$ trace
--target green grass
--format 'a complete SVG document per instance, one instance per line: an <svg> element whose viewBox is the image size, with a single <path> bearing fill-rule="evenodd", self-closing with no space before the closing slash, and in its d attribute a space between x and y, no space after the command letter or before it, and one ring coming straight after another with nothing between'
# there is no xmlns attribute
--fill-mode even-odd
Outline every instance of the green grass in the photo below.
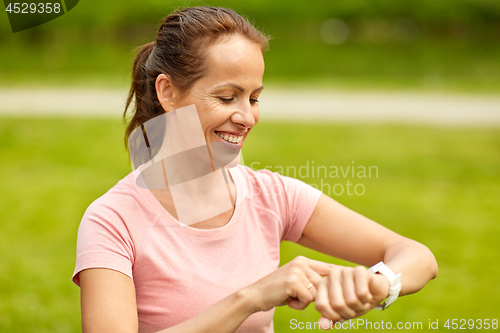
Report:
<svg viewBox="0 0 500 333"><path fill-rule="evenodd" d="M471 129L386 125L360 125L261 123L255 128L244 149L245 164L259 163L276 171L283 167L310 165L331 167L370 166L378 167L378 177L323 177L323 182L332 185L350 183L364 185L364 195L332 195L336 200L402 234L428 245L435 254L440 268L440 275L421 292L400 299L387 311L370 313L364 317L373 322L421 321L426 329L429 320L439 320L440 326L448 319L498 319L500 306L499 267L500 209L500 132L495 129ZM79 303L79 290L71 281L75 257L76 234L79 222L87 206L129 172L128 159L122 143L123 127L119 120L71 119L46 118L28 119L2 117L0 121L0 231L0 332L80 332ZM283 307L276 309L275 332L288 332L290 319L313 322L319 319L313 305L303 312ZM282 248L282 263L300 254L321 260L340 261L290 243L283 243ZM321 179L311 176L300 178L311 184L321 184Z"/></svg>

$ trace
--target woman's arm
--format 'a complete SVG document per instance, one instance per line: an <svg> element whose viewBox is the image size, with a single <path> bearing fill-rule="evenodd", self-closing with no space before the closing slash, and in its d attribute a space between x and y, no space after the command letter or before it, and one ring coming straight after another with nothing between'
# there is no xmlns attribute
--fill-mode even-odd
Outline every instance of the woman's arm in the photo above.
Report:
<svg viewBox="0 0 500 333"><path fill-rule="evenodd" d="M124 332L138 333L138 320L135 293L135 287L132 279L124 274L110 269L93 268L81 271L80 274L82 322L82 329L84 333L95 332L111 332L118 333ZM165 333L184 332L233 332L248 316L254 312L253 304L244 289L225 298L192 318L173 327L160 331Z"/></svg>
<svg viewBox="0 0 500 333"><path fill-rule="evenodd" d="M298 243L309 248L352 262L367 266L383 261L393 272L402 274L400 295L410 294L419 291L430 280L437 276L438 270L436 261L431 251L425 246L417 242L397 234L375 222L347 208L331 198L323 194L304 230L301 238ZM319 297L316 301L316 306L322 315L332 320L348 319L362 315L387 296L388 290L388 281L382 276L368 272L365 268L354 268L339 266L329 274L320 286L318 291Z"/></svg>
<svg viewBox="0 0 500 333"><path fill-rule="evenodd" d="M190 319L170 328L160 331L165 333L186 332L194 333L199 332L215 332L219 333L234 332L248 316L257 311L266 311L276 306L287 304L296 309L303 309L316 297L315 288L308 288L311 282L318 284L324 276L328 274L332 265L302 257L298 257L282 267L251 285L236 292L223 299ZM94 268L84 270L79 273L81 292L82 326L84 333L101 332L126 333L130 332L137 333L138 329L138 320L135 293L135 286L132 279L125 274L109 269Z"/></svg>
<svg viewBox="0 0 500 333"><path fill-rule="evenodd" d="M437 276L438 268L436 261L431 251L424 245L400 235L365 217L347 208L331 198L323 194L320 199L310 219L304 229L303 234L298 243L307 247L338 258L366 266L370 266L378 262L382 261L396 273L402 273L402 287L400 295L411 294L423 288L427 282Z"/></svg>

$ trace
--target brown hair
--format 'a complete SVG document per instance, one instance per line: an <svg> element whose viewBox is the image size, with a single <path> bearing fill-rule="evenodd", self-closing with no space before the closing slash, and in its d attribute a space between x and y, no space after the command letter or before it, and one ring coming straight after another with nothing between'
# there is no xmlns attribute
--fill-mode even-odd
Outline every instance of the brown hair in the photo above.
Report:
<svg viewBox="0 0 500 333"><path fill-rule="evenodd" d="M207 48L223 36L238 34L260 45L263 52L267 49L270 37L257 30L249 21L230 9L215 7L192 7L178 10L163 19L155 42L151 42L142 46L134 61L132 75L132 84L129 92L123 117L126 123L127 110L135 96L135 104L133 110L133 116L126 129L125 138L125 145L128 146L128 138L131 132L140 125L164 112L158 100L155 88L155 82L158 75L163 73L168 76L174 85L184 93L188 92L196 80L200 78L206 74L204 59Z"/></svg>

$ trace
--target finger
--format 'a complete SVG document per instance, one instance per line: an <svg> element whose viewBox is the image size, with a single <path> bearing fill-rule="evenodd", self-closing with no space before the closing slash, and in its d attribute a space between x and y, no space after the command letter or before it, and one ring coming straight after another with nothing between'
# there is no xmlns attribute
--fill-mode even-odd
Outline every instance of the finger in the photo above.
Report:
<svg viewBox="0 0 500 333"><path fill-rule="evenodd" d="M315 260L307 258L308 259L307 263L309 267L310 268L314 271L321 276L327 276L332 268L336 267L336 265Z"/></svg>
<svg viewBox="0 0 500 333"><path fill-rule="evenodd" d="M357 316L359 312L365 311L369 304L362 303L358 297L356 288L355 283L355 270L351 268L347 268L342 270L342 281L344 297L346 304L350 309L354 310L355 316ZM354 317L348 317L343 316L346 320Z"/></svg>
<svg viewBox="0 0 500 333"><path fill-rule="evenodd" d="M335 322L337 322L343 318L331 307L328 289L327 284L329 278L325 278L318 284L317 289L317 293L315 301L315 306L318 312L324 317Z"/></svg>
<svg viewBox="0 0 500 333"><path fill-rule="evenodd" d="M323 280L323 277L314 270L308 267L305 270L306 275L310 282L313 283L314 286L316 286L320 283L319 282Z"/></svg>
<svg viewBox="0 0 500 333"><path fill-rule="evenodd" d="M387 297L389 292L390 284L388 278L381 274L376 274L369 272L368 275L368 285L369 291L373 298L371 303L378 303Z"/></svg>
<svg viewBox="0 0 500 333"><path fill-rule="evenodd" d="M317 293L317 289L314 283L311 282L306 288L310 294L312 298L312 300L313 302L316 298Z"/></svg>
<svg viewBox="0 0 500 333"><path fill-rule="evenodd" d="M318 320L319 325L320 329L325 330L329 330L334 328L335 327L334 324L336 324L323 316L321 316Z"/></svg>
<svg viewBox="0 0 500 333"><path fill-rule="evenodd" d="M317 287L319 284L323 279L320 275L313 270L309 268L307 268L305 272L308 280L313 284L313 286L308 288L314 300L316 298L317 292Z"/></svg>
<svg viewBox="0 0 500 333"><path fill-rule="evenodd" d="M299 277L299 281L293 287L294 291L292 293L292 300L288 304L289 307L299 310L305 309L310 302L314 301L315 291L314 292L314 296L310 290L315 287L308 288L311 283L304 273Z"/></svg>
<svg viewBox="0 0 500 333"><path fill-rule="evenodd" d="M359 266L354 269L354 277L356 292L358 299L364 304L372 302L373 297L369 289L368 276L368 272L366 268L361 266Z"/></svg>
<svg viewBox="0 0 500 333"><path fill-rule="evenodd" d="M332 270L329 276L329 293L330 303L333 309L338 313L345 319L354 318L357 312L347 306L344 296L343 274L342 273L343 269L337 268Z"/></svg>

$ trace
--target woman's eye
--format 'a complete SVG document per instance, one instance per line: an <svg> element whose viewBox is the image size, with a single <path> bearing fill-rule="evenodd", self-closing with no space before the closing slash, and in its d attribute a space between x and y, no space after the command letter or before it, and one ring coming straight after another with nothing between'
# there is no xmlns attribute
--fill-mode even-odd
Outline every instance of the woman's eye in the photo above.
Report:
<svg viewBox="0 0 500 333"><path fill-rule="evenodd" d="M235 99L231 97L232 98L218 97L218 99L224 103L229 103L233 101ZM258 99L253 98L253 100L251 97L250 102L251 104L255 104L259 102Z"/></svg>

